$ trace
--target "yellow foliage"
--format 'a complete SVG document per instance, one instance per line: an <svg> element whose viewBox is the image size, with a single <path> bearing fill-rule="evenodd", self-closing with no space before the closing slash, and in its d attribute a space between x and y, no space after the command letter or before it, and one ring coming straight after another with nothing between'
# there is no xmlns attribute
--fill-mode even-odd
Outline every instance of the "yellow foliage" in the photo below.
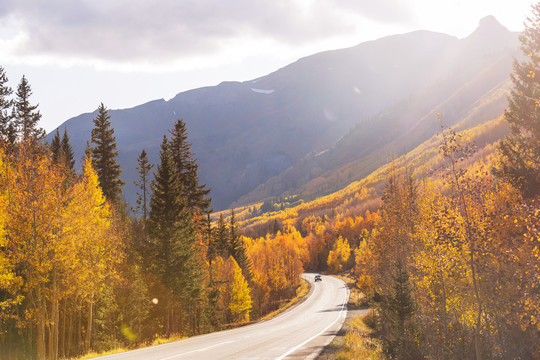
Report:
<svg viewBox="0 0 540 360"><path fill-rule="evenodd" d="M348 241L340 236L334 244L333 250L331 250L328 256L327 264L332 272L337 273L342 271L345 265L347 265L351 252L350 246Z"/></svg>

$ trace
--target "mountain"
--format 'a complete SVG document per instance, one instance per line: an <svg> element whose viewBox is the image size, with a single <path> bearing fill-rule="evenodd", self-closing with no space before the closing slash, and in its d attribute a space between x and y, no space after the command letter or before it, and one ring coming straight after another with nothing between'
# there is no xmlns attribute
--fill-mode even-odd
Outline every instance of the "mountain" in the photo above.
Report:
<svg viewBox="0 0 540 360"><path fill-rule="evenodd" d="M477 30L465 39L427 31L418 31L363 43L351 48L329 51L303 58L266 76L246 82L225 82L215 86L196 89L180 93L169 101L157 100L129 109L109 111L119 150L119 162L122 166L126 200L133 203L135 199L133 181L136 176L136 159L142 148L146 149L152 162L157 164L159 147L162 137L178 118L184 118L192 148L199 162L201 182L212 188L213 208L224 209L235 203L242 204L297 192L310 196L318 196L369 172L390 154L400 155L432 136L437 129L435 112L443 112L448 123L453 123L475 108L485 98L503 89L511 71L511 62L518 46L517 34L509 32L491 16L482 20ZM59 128L67 127L77 158L82 156L86 142L89 138L96 112L80 115L65 122ZM356 162L365 165L362 170L349 170L349 178L334 179L331 174ZM501 101L489 101L491 112L501 111Z"/></svg>
<svg viewBox="0 0 540 360"><path fill-rule="evenodd" d="M238 200L234 205L240 206L291 195L298 195L305 200L332 193L343 188L353 181L359 181L392 159L407 153L438 132L441 125L437 120L440 113L444 124L451 126L459 123L462 130L476 126L501 115L506 107L506 98L510 88L510 76L514 56L518 56L518 43L517 34L509 32L491 16L481 20L478 29L466 39L450 41L444 50L431 57L423 66L423 74L416 79L429 79L426 84L418 87L416 92L375 116L365 118L357 123L349 132L324 151L311 153L277 176L272 178Z"/></svg>

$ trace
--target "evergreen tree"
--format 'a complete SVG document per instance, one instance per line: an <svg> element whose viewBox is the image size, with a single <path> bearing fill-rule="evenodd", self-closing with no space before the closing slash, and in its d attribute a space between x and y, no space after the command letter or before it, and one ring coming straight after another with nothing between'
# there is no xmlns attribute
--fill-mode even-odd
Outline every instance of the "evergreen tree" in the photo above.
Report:
<svg viewBox="0 0 540 360"><path fill-rule="evenodd" d="M145 150L143 149L137 160L138 164L137 170L139 174L139 181L134 181L134 184L142 191L137 193L138 197L136 203L137 204L136 211L142 210L143 214L143 224L146 226L147 217L148 213L147 201L148 197L148 187L150 172L153 167L148 160L147 154Z"/></svg>
<svg viewBox="0 0 540 360"><path fill-rule="evenodd" d="M38 105L31 105L29 99L32 94L31 86L24 75L23 76L16 92L16 98L14 102L13 113L13 119L21 141L26 142L32 139L39 140L45 137L45 130L37 127L38 123L41 118L41 113L37 111Z"/></svg>
<svg viewBox="0 0 540 360"><path fill-rule="evenodd" d="M62 152L64 157L64 161L66 165L66 169L70 170L73 175L75 174L74 165L75 167L75 157L73 149L70 143L70 140L68 135L67 128L65 128L61 143Z"/></svg>
<svg viewBox="0 0 540 360"><path fill-rule="evenodd" d="M235 260L242 270L243 273L247 280L251 279L251 268L249 260L247 256L245 247L244 243L242 239L238 233L238 228L234 211L232 209L229 224L229 253Z"/></svg>
<svg viewBox="0 0 540 360"><path fill-rule="evenodd" d="M51 141L50 147L52 154L53 162L58 163L60 162L60 158L62 158L61 137L60 139L59 129L57 128L54 136L52 140Z"/></svg>
<svg viewBox="0 0 540 360"><path fill-rule="evenodd" d="M505 112L505 118L510 126L511 134L499 143L500 162L494 172L498 176L507 180L521 190L523 196L528 198L537 196L540 186L540 42L540 2L532 7L533 13L532 18L528 18L525 28L520 38L522 51L529 59L522 61L514 60L514 70L511 76L513 87L511 95L508 99L508 108Z"/></svg>
<svg viewBox="0 0 540 360"><path fill-rule="evenodd" d="M180 184L174 174L173 166L169 151L169 144L165 135L161 145L160 158L160 162L157 167L154 179L151 183L152 194L150 198L150 213L149 220L151 224L150 230L155 232L155 236L164 230L173 228L178 219L179 214L182 210L182 203L177 195L180 191Z"/></svg>
<svg viewBox="0 0 540 360"><path fill-rule="evenodd" d="M217 221L217 225L215 233L215 243L214 247L217 254L225 259L231 255L230 249L230 245L228 229L224 219L223 214L220 214Z"/></svg>
<svg viewBox="0 0 540 360"><path fill-rule="evenodd" d="M0 66L0 144L4 143L11 144L15 142L16 133L14 125L12 118L8 111L12 105L12 101L8 98L12 93L12 89L7 85L8 79L3 68Z"/></svg>
<svg viewBox="0 0 540 360"><path fill-rule="evenodd" d="M412 291L409 280L409 276L399 260L395 265L395 273L392 277L393 281L391 292L382 304L381 314L386 321L383 331L385 332L383 343L384 350L390 359L401 359L414 360L423 358L420 349L418 327L415 320L416 305L412 295Z"/></svg>
<svg viewBox="0 0 540 360"><path fill-rule="evenodd" d="M200 266L197 262L195 245L196 235L191 216L179 196L181 185L174 172L174 166L166 136L164 136L160 154L160 163L155 174L155 179L151 182L152 193L150 200L149 230L150 240L148 257L151 261L152 272L158 275L167 287L182 303L186 307L192 310L200 300L201 294L201 279ZM168 324L174 323L173 310L171 303L172 299L169 299L167 319ZM197 327L194 318L196 311L188 311L192 330ZM170 330L172 325L168 325L167 334Z"/></svg>
<svg viewBox="0 0 540 360"><path fill-rule="evenodd" d="M210 207L211 199L207 197L211 189L205 189L206 185L199 185L198 168L198 164L191 150L191 144L187 140L187 130L184 121L179 118L170 132L171 136L171 153L175 168L176 173L182 186L182 198L186 198L188 208L193 209L198 209L208 213Z"/></svg>
<svg viewBox="0 0 540 360"><path fill-rule="evenodd" d="M93 121L95 126L92 130L91 137L92 144L95 144L92 150L92 164L98 174L100 185L106 198L116 204L120 201L120 197L124 183L120 177L122 172L120 166L117 162L116 158L118 155L116 140L114 136L114 129L111 128L110 117L105 106L101 103L98 109L98 113L96 117Z"/></svg>
<svg viewBox="0 0 540 360"><path fill-rule="evenodd" d="M212 226L212 221L209 213L207 215L203 225L204 229L204 234L207 246L207 261L210 263L218 254L217 242L215 239L215 232Z"/></svg>
<svg viewBox="0 0 540 360"><path fill-rule="evenodd" d="M89 141L87 141L85 145L84 155L81 158L81 162L84 163L85 159L92 157L93 151L92 147Z"/></svg>

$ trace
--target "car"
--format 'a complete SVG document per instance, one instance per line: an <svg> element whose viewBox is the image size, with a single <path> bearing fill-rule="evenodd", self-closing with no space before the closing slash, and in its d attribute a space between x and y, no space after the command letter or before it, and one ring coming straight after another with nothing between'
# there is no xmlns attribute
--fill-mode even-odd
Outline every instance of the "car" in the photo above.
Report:
<svg viewBox="0 0 540 360"><path fill-rule="evenodd" d="M314 280L315 282L320 281L322 281L322 279L321 275L315 275Z"/></svg>

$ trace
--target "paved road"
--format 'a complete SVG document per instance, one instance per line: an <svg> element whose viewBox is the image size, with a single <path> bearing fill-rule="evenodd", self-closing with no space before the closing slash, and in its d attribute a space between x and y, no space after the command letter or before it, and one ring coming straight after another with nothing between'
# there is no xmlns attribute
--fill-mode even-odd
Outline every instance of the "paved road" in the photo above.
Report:
<svg viewBox="0 0 540 360"><path fill-rule="evenodd" d="M314 359L323 348L330 343L341 327L345 318L349 293L346 284L341 280L327 276L323 276L323 281L313 283L314 274L305 274L304 278L312 284L313 290L304 302L272 319L251 325L230 330L197 336L183 340L118 354L100 357L99 360L114 360L137 359L153 360L210 359L275 359Z"/></svg>

